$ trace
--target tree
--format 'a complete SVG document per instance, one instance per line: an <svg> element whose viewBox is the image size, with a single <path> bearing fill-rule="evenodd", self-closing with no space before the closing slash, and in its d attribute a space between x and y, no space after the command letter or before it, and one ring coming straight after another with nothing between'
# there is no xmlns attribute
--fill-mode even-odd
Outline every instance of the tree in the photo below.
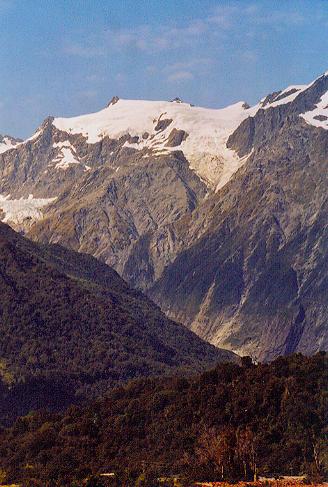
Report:
<svg viewBox="0 0 328 487"><path fill-rule="evenodd" d="M249 427L238 430L236 436L237 442L236 449L236 453L237 457L242 465L245 479L245 481L248 477L249 470L255 478L257 474L256 452L255 445L255 435Z"/></svg>
<svg viewBox="0 0 328 487"><path fill-rule="evenodd" d="M6 481L7 477L7 474L5 470L1 468L0 469L0 483L2 484Z"/></svg>
<svg viewBox="0 0 328 487"><path fill-rule="evenodd" d="M226 476L228 471L230 471L232 466L234 453L235 433L233 429L229 427L224 427L219 430L213 427L209 428L205 426L197 442L196 453L198 460L202 465L206 465L212 469L215 475L219 475L223 480Z"/></svg>

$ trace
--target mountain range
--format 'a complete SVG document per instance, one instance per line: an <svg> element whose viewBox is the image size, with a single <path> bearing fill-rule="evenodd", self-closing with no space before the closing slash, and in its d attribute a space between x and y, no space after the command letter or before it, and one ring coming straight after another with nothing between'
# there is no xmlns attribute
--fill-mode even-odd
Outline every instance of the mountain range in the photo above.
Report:
<svg viewBox="0 0 328 487"><path fill-rule="evenodd" d="M97 113L70 118L47 118L32 137L22 142L2 137L0 160L0 204L2 220L33 239L43 243L61 244L71 249L89 254L114 268L130 285L147 293L169 317L181 322L207 341L240 354L249 354L260 360L270 360L280 355L300 351L309 354L327 348L328 293L327 250L328 71L308 85L295 85L268 95L252 108L243 101L222 109L208 109L193 106L178 99L168 102L112 99L106 108Z"/></svg>

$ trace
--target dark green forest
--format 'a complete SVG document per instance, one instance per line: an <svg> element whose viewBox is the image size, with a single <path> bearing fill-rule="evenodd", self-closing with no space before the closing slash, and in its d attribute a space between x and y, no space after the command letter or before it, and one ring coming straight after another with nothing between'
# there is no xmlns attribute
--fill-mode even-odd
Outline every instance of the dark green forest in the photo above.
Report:
<svg viewBox="0 0 328 487"><path fill-rule="evenodd" d="M90 256L76 253L58 246L42 245L31 242L1 223L0 234L0 378L11 388L6 393L7 400L0 407L0 421L8 421L17 415L42 406L56 410L80 399L101 396L108 390L119 383L141 376L170 374L181 367L187 371L203 370L221 360L236 359L234 353L220 350L202 340L183 326L168 319L154 303L140 292L131 289L114 270Z"/></svg>
<svg viewBox="0 0 328 487"><path fill-rule="evenodd" d="M144 478L144 484L161 475L179 474L188 479L209 480L253 478L254 472L261 474L306 474L318 480L328 473L327 418L328 380L327 355L322 352L310 358L298 354L278 359L271 363L254 365L249 358L244 358L241 364L226 363L194 376L138 379L112 390L107 397L82 406L72 405L63 413L33 412L16 420L10 428L2 430L0 436L0 467L9 480L23 481L24 485L55 486L84 485L82 480L104 472L115 472L120 485L135 485L136 479ZM90 480L89 485L101 485Z"/></svg>

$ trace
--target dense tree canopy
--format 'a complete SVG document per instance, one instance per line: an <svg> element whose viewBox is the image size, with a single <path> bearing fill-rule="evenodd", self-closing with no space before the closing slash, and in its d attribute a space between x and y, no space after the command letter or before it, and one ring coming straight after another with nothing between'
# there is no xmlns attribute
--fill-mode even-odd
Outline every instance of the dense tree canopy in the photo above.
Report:
<svg viewBox="0 0 328 487"><path fill-rule="evenodd" d="M171 373L178 368L198 370L214 365L217 361L237 358L232 352L222 351L205 342L181 325L168 319L154 303L141 293L130 288L113 269L89 256L70 251L58 246L34 244L12 230L6 225L0 224L0 378L16 391L12 396L17 399L16 392L22 399L14 402L14 408L19 407L22 415L40 401L48 408L54 397L53 409L58 410L60 403L64 406L80 397L100 396L117 384L136 377ZM69 402L67 398L67 389L69 389Z"/></svg>
<svg viewBox="0 0 328 487"><path fill-rule="evenodd" d="M160 475L182 474L188 478L214 480L253 477L255 470L259 473L292 474L306 473L313 476L327 474L328 449L324 442L327 431L327 356L323 352L311 358L298 355L278 359L270 364L253 365L247 359L241 364L220 364L215 368L196 376L155 379L139 379L112 391L107 398L91 402L87 407L71 406L62 414L39 412L18 419L11 428L2 431L0 439L0 468L7 472L9 479L18 480L37 478L43 486L47 480L53 485L81 485L82 479L104 472L116 472L119 478L130 478L134 481L143 471L146 478L154 478Z"/></svg>

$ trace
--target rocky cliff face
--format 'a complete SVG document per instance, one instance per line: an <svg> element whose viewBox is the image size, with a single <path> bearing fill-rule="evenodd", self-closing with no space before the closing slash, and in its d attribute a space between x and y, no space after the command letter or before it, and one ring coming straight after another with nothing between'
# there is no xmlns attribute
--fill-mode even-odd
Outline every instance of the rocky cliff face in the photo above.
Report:
<svg viewBox="0 0 328 487"><path fill-rule="evenodd" d="M148 148L137 150L131 146L134 139L127 133L114 140L107 136L90 145L84 135L64 132L57 129L51 117L45 122L34 136L16 149L7 151L0 156L1 160L0 176L2 197L0 203L4 220L20 230L30 230L31 235L45 241L61 242L73 248L90 253L112 265L123 274L125 266L133 249L149 239L148 235L156 233L159 240L165 226L192 211L207 194L207 186L192 169L181 151L175 150L157 152ZM145 263L145 267L134 280L145 286L153 281L156 271ZM158 127L154 121L155 129L162 130L164 126ZM39 225L35 225L36 220L42 220ZM168 135L171 146L173 139Z"/></svg>
<svg viewBox="0 0 328 487"><path fill-rule="evenodd" d="M63 243L69 247L92 254L111 265L133 285L147 291L167 313L183 322L209 341L263 359L298 350L311 353L327 346L327 310L325 306L327 291L327 265L326 202L328 137L328 78L327 73L307 86L294 86L268 96L253 108L242 103L220 110L206 110L182 103L150 102L132 102L117 99L101 112L71 119L47 119L32 138L0 156L0 204L4 220L38 240Z"/></svg>
<svg viewBox="0 0 328 487"><path fill-rule="evenodd" d="M312 109L328 89L328 77L323 77L289 104L259 111L253 118L245 120L229 139L227 143L242 155L252 150L247 163L226 187L199 207L185 227L179 226L179 239L185 243L173 263L165 269L162 278L152 287L151 294L171 316L178 317L199 334L214 343L228 346L242 353L248 353L260 359L269 359L278 355L301 351L309 353L328 348L328 311L327 307L328 279L327 187L328 183L328 131L322 127L316 128L306 123L300 114Z"/></svg>

